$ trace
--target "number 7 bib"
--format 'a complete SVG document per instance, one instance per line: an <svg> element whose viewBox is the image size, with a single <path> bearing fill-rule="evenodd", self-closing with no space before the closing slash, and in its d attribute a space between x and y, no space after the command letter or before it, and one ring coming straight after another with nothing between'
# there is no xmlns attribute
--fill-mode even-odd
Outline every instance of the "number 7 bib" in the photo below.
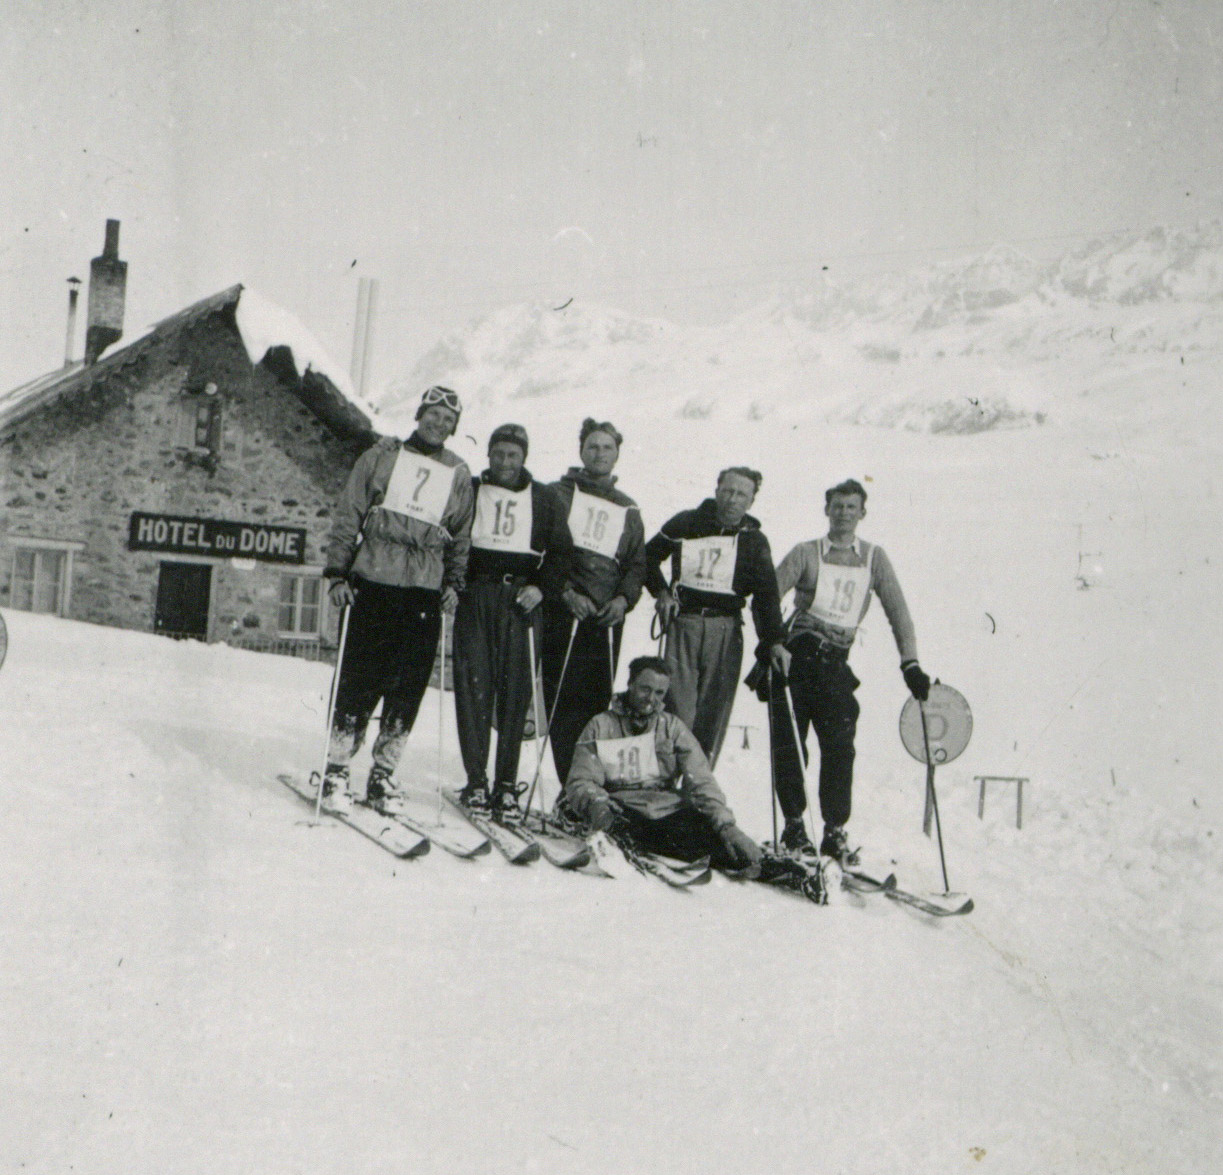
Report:
<svg viewBox="0 0 1223 1175"><path fill-rule="evenodd" d="M435 526L440 526L453 483L453 469L428 457L400 448L381 506L386 509Z"/></svg>

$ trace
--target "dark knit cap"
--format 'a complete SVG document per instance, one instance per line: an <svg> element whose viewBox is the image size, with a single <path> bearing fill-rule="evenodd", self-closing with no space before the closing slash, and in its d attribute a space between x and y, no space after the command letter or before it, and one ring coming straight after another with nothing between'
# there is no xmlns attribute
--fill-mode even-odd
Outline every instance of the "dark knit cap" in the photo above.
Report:
<svg viewBox="0 0 1223 1175"><path fill-rule="evenodd" d="M584 444L587 438L594 432L601 432L611 437L619 450L623 443L623 436L610 421L598 422L591 418L587 418L583 421L580 431L579 444Z"/></svg>
<svg viewBox="0 0 1223 1175"><path fill-rule="evenodd" d="M512 443L521 447L525 459L529 450L528 434L525 428L519 424L513 423L507 423L499 426L493 431L489 439L488 446L490 452L493 445L498 442Z"/></svg>

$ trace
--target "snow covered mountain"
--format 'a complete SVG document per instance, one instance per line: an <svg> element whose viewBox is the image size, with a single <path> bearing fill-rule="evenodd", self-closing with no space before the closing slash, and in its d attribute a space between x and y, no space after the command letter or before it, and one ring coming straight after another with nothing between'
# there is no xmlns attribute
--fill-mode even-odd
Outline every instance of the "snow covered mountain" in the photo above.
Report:
<svg viewBox="0 0 1223 1175"><path fill-rule="evenodd" d="M509 306L441 339L406 377L389 386L381 404L388 419L401 422L421 388L434 381L454 385L481 411L522 414L525 401L575 401L612 411L647 401L675 418L717 418L723 422L748 424L765 419L778 401L801 400L810 419L949 433L1034 425L1073 405L1080 380L1065 367L1100 369L1135 356L1213 350L1223 344L1223 221L1187 230L1155 230L1091 241L1053 262L1040 263L1009 247L916 271L836 284L821 272L810 286L786 291L720 327L688 327L576 302L560 309L536 304Z"/></svg>

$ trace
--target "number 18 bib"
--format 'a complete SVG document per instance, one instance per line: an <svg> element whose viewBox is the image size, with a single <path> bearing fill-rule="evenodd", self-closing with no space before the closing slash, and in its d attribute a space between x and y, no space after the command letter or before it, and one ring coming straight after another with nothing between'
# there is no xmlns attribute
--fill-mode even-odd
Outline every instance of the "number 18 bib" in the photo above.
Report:
<svg viewBox="0 0 1223 1175"><path fill-rule="evenodd" d="M474 548L520 553L532 553L531 540L533 514L531 488L516 492L500 486L483 483L478 488L471 536Z"/></svg>
<svg viewBox="0 0 1223 1175"><path fill-rule="evenodd" d="M448 501L453 481L453 469L428 457L400 448L382 503L383 508L439 527Z"/></svg>
<svg viewBox="0 0 1223 1175"><path fill-rule="evenodd" d="M654 732L648 731L638 736L596 740L596 752L609 781L634 786L647 786L658 782L661 778L661 771L657 757Z"/></svg>
<svg viewBox="0 0 1223 1175"><path fill-rule="evenodd" d="M568 518L569 529L575 546L609 558L615 558L625 527L628 508L587 493L575 488Z"/></svg>
<svg viewBox="0 0 1223 1175"><path fill-rule="evenodd" d="M727 536L710 536L702 538L681 540L681 567L679 584L690 589L730 595L734 594L733 581L737 550L737 535Z"/></svg>

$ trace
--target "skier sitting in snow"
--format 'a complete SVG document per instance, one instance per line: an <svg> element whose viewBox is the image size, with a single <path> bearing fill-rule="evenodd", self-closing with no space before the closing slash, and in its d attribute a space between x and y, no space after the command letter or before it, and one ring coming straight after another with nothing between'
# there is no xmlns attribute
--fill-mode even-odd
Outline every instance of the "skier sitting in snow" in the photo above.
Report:
<svg viewBox="0 0 1223 1175"><path fill-rule="evenodd" d="M799 854L814 852L802 819L807 803L787 692L793 695L793 712L805 762L807 729L814 726L820 749L819 798L824 827L820 853L848 866L858 862L843 828L850 816L856 725L860 707L854 693L860 683L848 663L848 654L873 592L879 597L899 650L902 675L913 696L924 702L931 682L918 663L914 627L893 567L883 549L856 538L856 528L865 514L866 490L852 478L826 490L825 513L829 520L828 536L798 543L776 568L780 596L794 588L796 612L790 623L789 692L784 677L760 662L746 682L769 704L774 786L785 820L781 846Z"/></svg>
<svg viewBox="0 0 1223 1175"><path fill-rule="evenodd" d="M383 438L357 460L338 505L326 551L325 577L331 580L330 597L335 607L352 606L337 689L323 789L323 805L332 810L350 809L349 763L363 742L369 719L380 697L383 701L380 730L373 747L373 763L367 783L366 800L371 806L393 808L398 801L392 777L429 681L437 650L442 611L453 613L464 582L473 512L472 478L467 465L443 444L456 431L462 409L458 395L450 389L434 386L424 392L416 413L417 427L409 439Z"/></svg>
<svg viewBox="0 0 1223 1175"><path fill-rule="evenodd" d="M590 720L579 738L562 797L562 811L583 823L590 833L605 832L617 826L641 849L692 861L707 855L717 868L744 868L759 863L763 851L738 826L694 736L679 718L662 710L670 679L667 663L660 658L644 656L630 662L628 689L613 698L609 709Z"/></svg>

